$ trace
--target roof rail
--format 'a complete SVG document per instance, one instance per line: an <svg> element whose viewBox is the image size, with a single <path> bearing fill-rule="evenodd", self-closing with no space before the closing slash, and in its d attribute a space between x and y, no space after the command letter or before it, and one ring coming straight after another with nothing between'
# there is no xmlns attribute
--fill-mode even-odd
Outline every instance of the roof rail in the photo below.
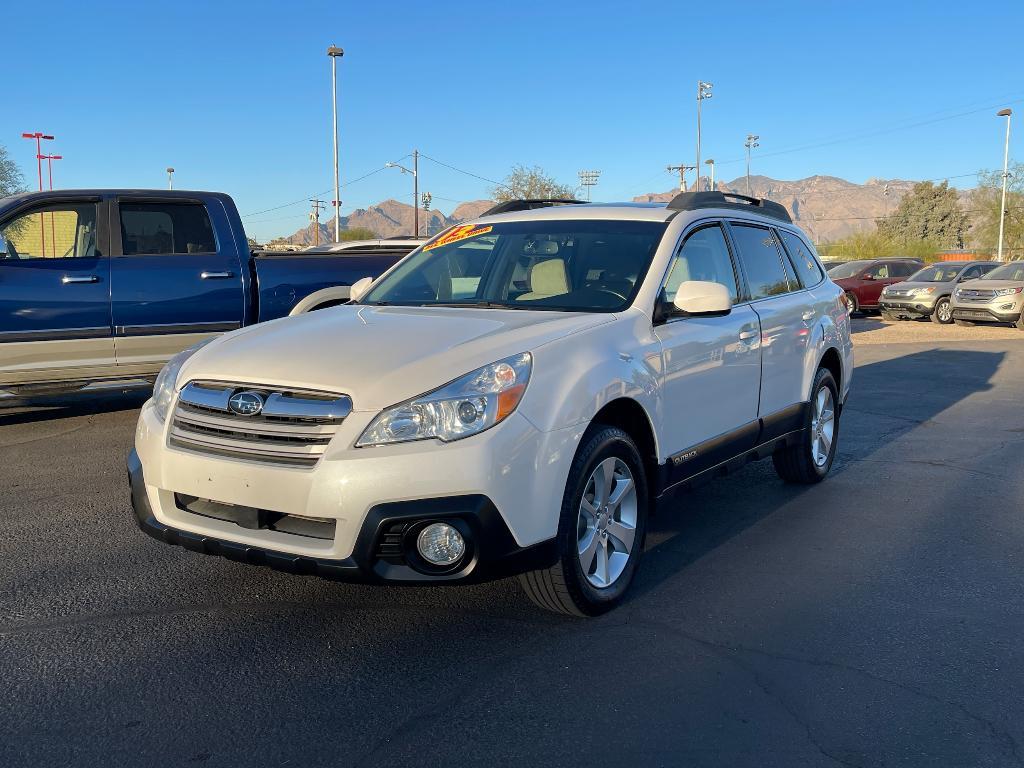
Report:
<svg viewBox="0 0 1024 768"><path fill-rule="evenodd" d="M518 199L501 202L484 212L481 216L486 216L510 212L532 210L541 208L558 206L563 205L584 204L587 202L581 200L566 198L541 198L539 199Z"/></svg>
<svg viewBox="0 0 1024 768"><path fill-rule="evenodd" d="M731 208L750 211L753 207L754 212L790 223L792 219L785 207L778 203L772 201L730 192L710 191L703 192L683 192L678 194L668 203L667 208L674 210L691 210L703 208Z"/></svg>

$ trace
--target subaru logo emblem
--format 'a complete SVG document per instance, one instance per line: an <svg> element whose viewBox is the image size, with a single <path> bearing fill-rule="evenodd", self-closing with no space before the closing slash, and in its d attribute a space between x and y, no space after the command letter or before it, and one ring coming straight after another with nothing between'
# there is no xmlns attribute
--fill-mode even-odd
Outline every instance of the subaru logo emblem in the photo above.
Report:
<svg viewBox="0 0 1024 768"><path fill-rule="evenodd" d="M228 406L229 410L233 413L244 416L256 416L263 410L264 404L264 399L262 395L258 393L250 391L243 391L235 394L229 399Z"/></svg>

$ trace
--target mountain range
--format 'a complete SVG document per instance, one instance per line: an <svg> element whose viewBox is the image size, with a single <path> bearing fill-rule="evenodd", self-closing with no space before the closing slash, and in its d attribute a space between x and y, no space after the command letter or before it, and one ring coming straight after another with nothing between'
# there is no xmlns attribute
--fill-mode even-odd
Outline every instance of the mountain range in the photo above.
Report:
<svg viewBox="0 0 1024 768"><path fill-rule="evenodd" d="M789 181L757 175L750 177L750 194L782 203L796 222L817 242L828 242L855 232L872 229L877 219L893 211L904 194L911 190L915 181L870 179L865 184L857 184L837 177L816 175L804 179ZM366 228L383 237L412 234L413 228L413 206L390 199L364 209L358 209L341 220L343 229ZM433 234L451 225L477 217L495 203L489 200L476 200L459 204L448 217L437 210L420 211L420 234ZM277 241L302 246L312 245L317 238L313 224ZM746 176L727 182L717 182L717 190L747 194ZM668 202L678 191L672 190L664 192L652 192L632 198L637 202ZM320 222L320 243L329 242L333 239L333 221Z"/></svg>

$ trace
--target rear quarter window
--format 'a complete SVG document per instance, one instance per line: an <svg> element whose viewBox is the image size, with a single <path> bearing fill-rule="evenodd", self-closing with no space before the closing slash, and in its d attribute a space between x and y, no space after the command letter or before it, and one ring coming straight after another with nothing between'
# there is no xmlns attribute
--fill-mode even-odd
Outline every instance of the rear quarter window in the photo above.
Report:
<svg viewBox="0 0 1024 768"><path fill-rule="evenodd" d="M823 273L816 257L808 244L795 234L783 230L779 230L780 237L789 255L793 265L803 286L809 287L819 284L823 278Z"/></svg>

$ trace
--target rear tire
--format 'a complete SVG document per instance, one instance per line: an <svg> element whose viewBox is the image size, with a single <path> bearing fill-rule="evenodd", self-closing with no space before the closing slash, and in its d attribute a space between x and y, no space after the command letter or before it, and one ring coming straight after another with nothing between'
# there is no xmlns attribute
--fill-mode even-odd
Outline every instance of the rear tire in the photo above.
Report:
<svg viewBox="0 0 1024 768"><path fill-rule="evenodd" d="M957 326L964 327L973 327L977 324L972 321L965 320L959 319L955 319L954 321Z"/></svg>
<svg viewBox="0 0 1024 768"><path fill-rule="evenodd" d="M796 444L780 449L773 454L773 463L777 473L784 482L796 484L815 484L825 478L830 470L836 453L839 435L839 394L835 380L830 371L821 367L815 376L810 405L804 427Z"/></svg>
<svg viewBox="0 0 1024 768"><path fill-rule="evenodd" d="M953 321L950 300L947 296L938 300L930 317L931 321L938 324L949 324Z"/></svg>
<svg viewBox="0 0 1024 768"><path fill-rule="evenodd" d="M634 442L626 432L615 427L594 424L585 433L571 467L562 501L557 537L558 561L550 568L519 575L520 584L533 603L546 610L578 617L598 615L618 606L634 578L642 554L649 506L647 483L642 459Z"/></svg>

